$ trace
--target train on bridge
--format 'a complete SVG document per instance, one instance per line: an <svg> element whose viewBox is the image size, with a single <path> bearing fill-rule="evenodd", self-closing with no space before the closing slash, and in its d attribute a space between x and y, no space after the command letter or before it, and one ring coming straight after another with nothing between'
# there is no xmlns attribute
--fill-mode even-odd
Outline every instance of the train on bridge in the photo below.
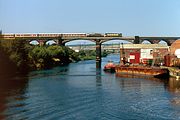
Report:
<svg viewBox="0 0 180 120"><path fill-rule="evenodd" d="M107 33L103 34L99 33L37 33L39 34L33 33L19 33L15 34L2 34L3 38L12 39L17 37L20 38L26 38L41 37L122 37L122 33Z"/></svg>

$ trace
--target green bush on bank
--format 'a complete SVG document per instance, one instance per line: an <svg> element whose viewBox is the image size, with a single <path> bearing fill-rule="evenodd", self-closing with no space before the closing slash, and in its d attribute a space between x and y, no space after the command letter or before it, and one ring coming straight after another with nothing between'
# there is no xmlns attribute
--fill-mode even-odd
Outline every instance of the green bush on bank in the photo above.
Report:
<svg viewBox="0 0 180 120"><path fill-rule="evenodd" d="M27 63L27 51L25 49L25 45L23 40L2 40L1 38L0 43L0 48L2 52L5 55L3 56L7 56L6 61L7 61L13 65L11 66L13 66L21 70L24 70L28 68L26 67L28 67L26 63Z"/></svg>
<svg viewBox="0 0 180 120"><path fill-rule="evenodd" d="M89 60L96 59L96 51L94 50L82 50L78 52L76 52L68 47L64 46L53 45L51 46L36 46L25 43L23 40L1 40L0 42L0 46L1 50L3 50L9 57L9 61L13 63L16 67L22 69L22 70L27 69L40 69L49 68L54 66L67 64L71 62L74 62L82 60ZM105 51L101 53L103 58L109 54Z"/></svg>
<svg viewBox="0 0 180 120"><path fill-rule="evenodd" d="M52 46L34 46L34 48L33 49L29 51L28 56L30 63L37 68L46 68L51 67L56 65L60 65L67 64L74 61L79 61L78 56L75 52L71 50L67 47L60 46L54 45Z"/></svg>
<svg viewBox="0 0 180 120"><path fill-rule="evenodd" d="M94 50L82 50L78 52L76 52L73 50L65 46L60 46L54 45L52 46L36 46L32 47L26 46L27 49L28 47L28 57L31 67L40 68L46 68L59 65L67 64L71 62L76 62L82 60L95 60L96 58L96 51ZM102 54L102 57L106 57L108 54L105 50Z"/></svg>

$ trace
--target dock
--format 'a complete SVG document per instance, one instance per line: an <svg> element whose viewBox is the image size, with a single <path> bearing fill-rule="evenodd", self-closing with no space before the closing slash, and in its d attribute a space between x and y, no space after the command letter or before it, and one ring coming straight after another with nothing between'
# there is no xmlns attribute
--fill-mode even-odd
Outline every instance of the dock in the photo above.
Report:
<svg viewBox="0 0 180 120"><path fill-rule="evenodd" d="M161 68L163 68L168 69L169 73L170 76L173 77L175 77L178 81L180 78L180 71L179 67L171 67L161 66Z"/></svg>

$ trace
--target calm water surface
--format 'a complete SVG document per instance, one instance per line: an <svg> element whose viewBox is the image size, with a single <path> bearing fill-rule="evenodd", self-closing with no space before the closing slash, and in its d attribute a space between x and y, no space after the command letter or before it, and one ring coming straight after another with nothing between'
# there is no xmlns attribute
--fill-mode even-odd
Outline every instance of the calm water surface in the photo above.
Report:
<svg viewBox="0 0 180 120"><path fill-rule="evenodd" d="M0 86L0 119L11 120L172 120L180 120L180 82L172 78L168 80L162 80L147 78L143 78L123 76L117 77L115 74L105 73L101 70L96 70L94 59L89 61L82 61L77 63L73 63L65 67L56 67L50 70L33 71L26 75L17 75L13 77L1 77ZM111 55L104 59L103 57L102 68L106 62L111 59L118 63L119 57L118 55Z"/></svg>

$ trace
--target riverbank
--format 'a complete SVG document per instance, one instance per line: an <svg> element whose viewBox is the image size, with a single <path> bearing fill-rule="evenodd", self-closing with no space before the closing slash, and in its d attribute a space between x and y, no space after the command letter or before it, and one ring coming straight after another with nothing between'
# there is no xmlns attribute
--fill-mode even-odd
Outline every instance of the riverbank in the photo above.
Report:
<svg viewBox="0 0 180 120"><path fill-rule="evenodd" d="M9 61L15 69L15 71L19 70L22 71L29 70L44 69L48 69L53 67L58 66L66 65L72 62L77 62L83 60L92 60L96 59L96 54L95 50L82 50L78 52L76 52L68 47L64 46L53 45L49 46L36 46L27 44L23 44L23 41L1 41L2 44L0 46L1 51L4 56L6 56L5 58L1 57L2 59L6 59L3 61ZM102 57L106 57L108 54L109 53L105 51L102 53ZM9 67L10 70L13 67Z"/></svg>

